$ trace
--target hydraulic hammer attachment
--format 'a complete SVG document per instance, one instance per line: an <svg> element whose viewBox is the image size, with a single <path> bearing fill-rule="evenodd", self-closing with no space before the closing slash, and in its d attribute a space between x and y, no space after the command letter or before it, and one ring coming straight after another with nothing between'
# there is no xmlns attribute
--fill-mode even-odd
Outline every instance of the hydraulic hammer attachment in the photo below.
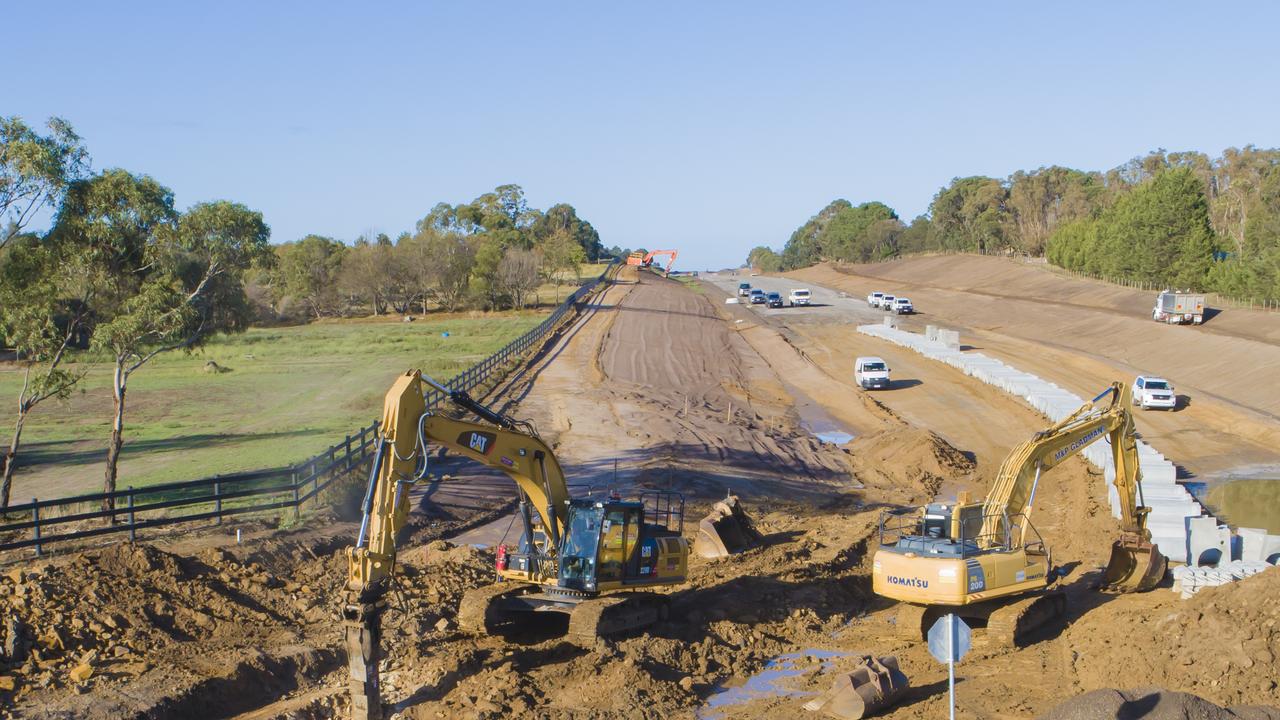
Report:
<svg viewBox="0 0 1280 720"><path fill-rule="evenodd" d="M763 537L755 528L751 520L743 510L737 496L727 495L725 499L716 503L711 512L699 522L699 534L694 546L700 556L707 558L723 557L739 553L756 546L762 541Z"/></svg>
<svg viewBox="0 0 1280 720"><path fill-rule="evenodd" d="M898 668L896 657L892 656L875 657L868 655L860 659L861 664L851 672L837 676L831 688L825 694L803 706L806 710L822 712L839 720L856 720L873 715L899 701L909 687L908 679Z"/></svg>
<svg viewBox="0 0 1280 720"><path fill-rule="evenodd" d="M1104 591L1120 593L1144 592L1154 589L1162 580L1167 570L1168 560L1160 551L1156 545L1133 533L1125 533L1113 543L1110 558L1105 573L1102 587Z"/></svg>

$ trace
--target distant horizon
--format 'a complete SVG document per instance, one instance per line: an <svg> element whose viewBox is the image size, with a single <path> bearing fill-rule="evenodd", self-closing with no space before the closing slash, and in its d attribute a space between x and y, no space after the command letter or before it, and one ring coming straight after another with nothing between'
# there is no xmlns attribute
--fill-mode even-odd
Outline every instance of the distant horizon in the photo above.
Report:
<svg viewBox="0 0 1280 720"><path fill-rule="evenodd" d="M797 8L746 4L662 5L633 8L571 4L488 12L469 7L404 6L374 14L357 7L319 5L301 14L290 8L231 2L216 8L76 5L71 8L24 5L11 9L13 56L36 58L9 91L0 115L17 115L33 126L61 116L83 137L97 170L116 167L153 177L173 190L179 206L226 198L263 212L276 244L316 233L350 242L366 232L408 232L437 202L462 203L507 182L520 184L534 208L567 202L596 227L605 247L677 247L684 268L735 268L757 244L780 249L793 231L834 199L884 202L906 222L925 213L935 193L956 177L1008 175L1055 165L1102 173L1159 148L1216 155L1233 146L1280 147L1280 97L1261 91L1280 70L1270 30L1280 24L1280 6L1263 3L1223 9L1189 3L1114 6L1102 3L1047 8L959 7L934 2L903 8L820 3Z"/></svg>

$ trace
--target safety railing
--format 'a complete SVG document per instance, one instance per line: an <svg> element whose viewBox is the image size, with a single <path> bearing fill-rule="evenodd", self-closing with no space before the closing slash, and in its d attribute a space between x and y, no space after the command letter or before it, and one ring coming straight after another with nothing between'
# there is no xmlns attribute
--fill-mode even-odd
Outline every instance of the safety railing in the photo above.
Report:
<svg viewBox="0 0 1280 720"><path fill-rule="evenodd" d="M315 500L336 481L367 465L375 448L377 420L319 454L295 465L105 492L41 500L9 506L0 518L0 552L30 549L40 556L50 545L127 532L130 540L136 539L138 531L183 523L210 520L219 525L228 517L293 508L296 520L300 520L303 504ZM513 363L555 331L571 312L575 312L619 266L612 263L597 277L579 287L540 324L445 383L450 389L471 392L496 377L506 376ZM446 399L445 394L433 388L424 394L428 408L436 407Z"/></svg>

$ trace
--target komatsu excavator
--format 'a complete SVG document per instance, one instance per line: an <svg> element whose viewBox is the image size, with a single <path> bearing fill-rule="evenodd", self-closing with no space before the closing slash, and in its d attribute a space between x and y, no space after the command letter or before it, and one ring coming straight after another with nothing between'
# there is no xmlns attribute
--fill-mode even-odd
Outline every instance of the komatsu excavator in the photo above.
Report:
<svg viewBox="0 0 1280 720"><path fill-rule="evenodd" d="M349 568L342 608L347 646L353 719L366 720L382 718L378 673L381 621L396 565L395 535L408 521L410 487L429 480L426 457L429 442L507 474L515 483L524 535L517 548L498 547L495 568L499 583L467 592L459 609L459 623L466 631L489 632L522 622L537 623L552 614L567 615L570 640L593 644L596 638L641 628L666 616L666 595L638 590L682 583L686 579L689 544L682 534L684 501L677 492L645 492L637 500L571 498L557 458L530 425L486 407L461 391L453 391L413 370L398 378L386 395L356 545L347 550ZM459 412L452 416L427 410L422 385L426 383L445 393ZM462 419L468 412L479 420Z"/></svg>
<svg viewBox="0 0 1280 720"><path fill-rule="evenodd" d="M1030 631L1064 614L1065 594L1051 588L1056 579L1049 550L1029 520L1041 475L1104 436L1109 437L1121 514L1121 536L1114 542L1102 586L1103 591L1138 592L1152 590L1165 575L1168 560L1151 541L1145 520L1150 509L1142 505L1140 473L1128 384L1116 383L1068 417L1015 448L1004 461L986 501L971 503L963 492L955 504L933 503L916 510L883 513L880 522L880 546L873 558L873 592L902 602L897 619L898 631L907 639L920 640L938 616L951 612L986 628L985 641L990 647L1013 647ZM1110 404L1097 404L1110 395Z"/></svg>

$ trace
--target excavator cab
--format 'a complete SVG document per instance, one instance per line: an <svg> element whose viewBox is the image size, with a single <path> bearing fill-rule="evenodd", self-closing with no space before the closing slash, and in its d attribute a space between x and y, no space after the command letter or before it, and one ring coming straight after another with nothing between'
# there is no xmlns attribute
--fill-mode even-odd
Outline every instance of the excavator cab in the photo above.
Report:
<svg viewBox="0 0 1280 720"><path fill-rule="evenodd" d="M591 593L641 584L662 584L669 578L683 578L684 571L676 545L683 543L679 527L672 527L671 519L680 511L672 511L665 516L644 499L595 501L588 499L570 501L566 534L560 550L557 586L562 589Z"/></svg>

